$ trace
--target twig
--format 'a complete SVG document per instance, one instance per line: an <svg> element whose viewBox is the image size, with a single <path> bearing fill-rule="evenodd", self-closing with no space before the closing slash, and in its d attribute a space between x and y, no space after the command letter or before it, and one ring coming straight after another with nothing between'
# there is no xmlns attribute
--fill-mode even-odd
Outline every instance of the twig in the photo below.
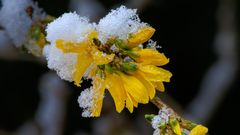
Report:
<svg viewBox="0 0 240 135"><path fill-rule="evenodd" d="M170 112L174 118L175 117L179 122L179 123L181 126L182 127L186 129L189 129L190 130L198 124L196 124L190 121L183 118L179 115L170 107L162 101L159 97L155 96L151 101L156 107L158 107L159 110L163 110L161 109L166 108L169 110L170 110Z"/></svg>

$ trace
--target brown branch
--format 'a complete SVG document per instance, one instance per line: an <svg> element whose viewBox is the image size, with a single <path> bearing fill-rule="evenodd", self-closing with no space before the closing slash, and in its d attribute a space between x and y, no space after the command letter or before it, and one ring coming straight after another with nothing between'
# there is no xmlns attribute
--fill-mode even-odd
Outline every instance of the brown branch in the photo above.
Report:
<svg viewBox="0 0 240 135"><path fill-rule="evenodd" d="M182 127L189 130L193 129L197 124L194 123L190 121L183 118L179 115L170 107L162 101L159 97L155 96L151 101L156 107L158 107L159 110L163 110L161 109L166 108L171 111L172 112L170 112L172 116L176 118L179 122L179 123L181 126Z"/></svg>

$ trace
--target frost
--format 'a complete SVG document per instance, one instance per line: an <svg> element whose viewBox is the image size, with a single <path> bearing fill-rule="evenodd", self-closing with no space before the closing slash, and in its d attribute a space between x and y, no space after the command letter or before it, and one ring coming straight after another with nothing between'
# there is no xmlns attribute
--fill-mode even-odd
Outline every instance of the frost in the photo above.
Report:
<svg viewBox="0 0 240 135"><path fill-rule="evenodd" d="M61 39L67 41L75 42L79 42L83 40L87 35L90 31L94 30L95 24L90 24L87 18L85 17L81 17L74 12L75 13L66 13L48 25L46 30L47 34L47 40L51 42L55 42L57 40Z"/></svg>
<svg viewBox="0 0 240 135"><path fill-rule="evenodd" d="M80 96L78 98L78 102L80 107L84 109L83 110L82 116L85 117L91 117L91 112L90 108L91 109L93 105L93 97L94 95L92 87L91 87L89 88L88 88L81 92Z"/></svg>
<svg viewBox="0 0 240 135"><path fill-rule="evenodd" d="M156 49L161 48L161 46L157 45L157 42L150 39L147 44L147 48Z"/></svg>
<svg viewBox="0 0 240 135"><path fill-rule="evenodd" d="M119 52L119 48L114 44L110 47L110 51L111 50L115 53Z"/></svg>
<svg viewBox="0 0 240 135"><path fill-rule="evenodd" d="M97 107L97 105L94 101L94 99L95 99L97 98L95 97L100 98L96 100L102 100L103 97L104 99L104 96L100 97L99 96L100 93L96 91L93 90L93 87L89 87L91 88L88 88L81 92L80 96L78 98L78 102L80 107L84 109L83 110L82 116L85 117L91 117L93 116L92 111L92 109ZM98 86L101 87L101 84Z"/></svg>
<svg viewBox="0 0 240 135"><path fill-rule="evenodd" d="M126 57L124 57L123 61L126 62L133 62L133 59L128 56Z"/></svg>
<svg viewBox="0 0 240 135"><path fill-rule="evenodd" d="M69 53L64 53L60 50L55 47L55 45L48 45L44 47L43 53L47 60L48 66L51 69L53 69L57 71L57 73L62 79L70 81L73 81L73 77L75 70L75 64L77 61L77 54Z"/></svg>
<svg viewBox="0 0 240 135"><path fill-rule="evenodd" d="M155 129L159 128L162 118L158 115L156 116L152 119L152 127Z"/></svg>
<svg viewBox="0 0 240 135"><path fill-rule="evenodd" d="M169 120L169 116L173 115L171 111L172 110L168 110L170 109L163 107L165 108L163 108L160 110L158 115L153 117L152 122L153 123L151 123L153 128L156 129L158 129L159 128L161 124L167 124Z"/></svg>
<svg viewBox="0 0 240 135"><path fill-rule="evenodd" d="M153 134L154 135L160 135L160 129L158 128L157 130L156 128Z"/></svg>
<svg viewBox="0 0 240 135"><path fill-rule="evenodd" d="M128 9L124 6L122 6L114 10L113 10L107 15L103 18L101 19L98 25L99 37L101 42L105 43L108 38L115 37L126 40L127 39L129 34L132 33L137 32L138 29L146 25L146 23L144 23L140 22L139 16L136 14L137 10L135 9Z"/></svg>

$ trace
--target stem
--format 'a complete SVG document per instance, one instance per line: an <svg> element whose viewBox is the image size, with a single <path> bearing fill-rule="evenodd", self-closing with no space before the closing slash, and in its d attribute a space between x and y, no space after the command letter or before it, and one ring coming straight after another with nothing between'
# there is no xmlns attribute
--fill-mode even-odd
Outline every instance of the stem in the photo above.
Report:
<svg viewBox="0 0 240 135"><path fill-rule="evenodd" d="M163 108L168 108L170 111L171 109L171 112L175 115L173 116L178 116L179 118L179 115L170 107L159 98L159 97L156 96L150 101L161 110Z"/></svg>
<svg viewBox="0 0 240 135"><path fill-rule="evenodd" d="M159 108L159 110L163 110L161 109L166 108L170 110L172 115L177 119L178 119L179 123L181 126L182 127L189 130L193 129L197 124L194 123L188 120L186 120L179 115L170 107L162 101L159 97L155 96L151 101L155 106Z"/></svg>

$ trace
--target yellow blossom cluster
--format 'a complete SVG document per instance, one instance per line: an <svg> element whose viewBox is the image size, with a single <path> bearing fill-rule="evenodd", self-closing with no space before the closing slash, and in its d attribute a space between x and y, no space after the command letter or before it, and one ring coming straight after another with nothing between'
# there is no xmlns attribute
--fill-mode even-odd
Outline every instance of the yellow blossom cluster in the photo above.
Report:
<svg viewBox="0 0 240 135"><path fill-rule="evenodd" d="M126 41L118 39L117 37L113 37L109 39L105 44L102 44L98 38L98 34L97 31L93 31L89 32L88 37L83 41L78 43L68 42L61 40L56 40L56 47L60 49L65 53L76 53L78 58L77 62L75 66L74 81L77 86L80 86L81 79L86 71L89 70L91 64L91 68L88 77L93 79L93 89L95 93L99 93L93 98L94 105L91 109L91 116L95 117L100 115L101 110L102 106L102 99L105 89L109 91L112 96L114 100L117 112L121 112L124 108L126 106L130 112L133 112L133 108L138 106L138 102L139 103L147 104L155 95L155 89L160 91L164 91L164 87L163 82L169 82L172 75L170 72L162 68L158 67L167 64L169 60L164 54L160 53L156 50L148 48L143 48L137 47L150 39L155 31L151 26L147 26L139 29L136 33L132 33ZM119 51L116 52L109 49L113 46L117 47ZM127 57L127 58L131 60L123 60Z"/></svg>

